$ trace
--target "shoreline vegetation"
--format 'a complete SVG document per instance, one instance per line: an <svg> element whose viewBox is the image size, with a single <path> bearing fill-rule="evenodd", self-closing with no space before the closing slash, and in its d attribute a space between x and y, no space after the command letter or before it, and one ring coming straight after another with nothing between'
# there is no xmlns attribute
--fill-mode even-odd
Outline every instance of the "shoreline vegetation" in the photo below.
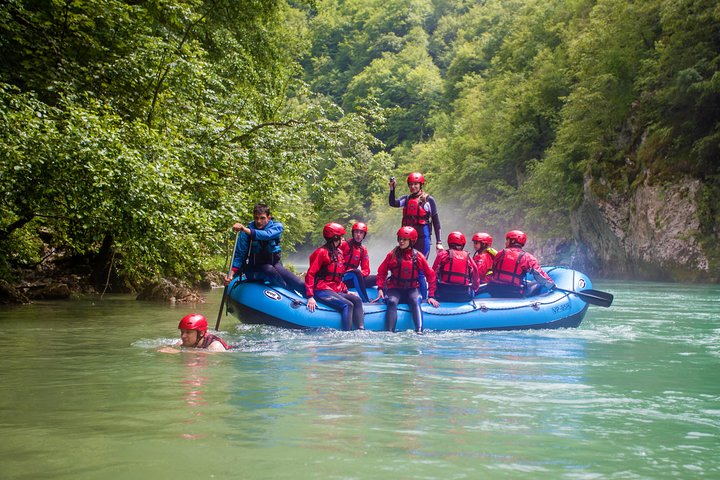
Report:
<svg viewBox="0 0 720 480"><path fill-rule="evenodd" d="M209 262L227 251L229 224L251 217L253 204L265 202L286 228L282 244L290 250L320 243L320 224L366 222L371 236L396 230L399 217L387 207L387 181L419 170L438 205L444 233L473 227L499 238L516 227L527 232L542 263L572 266L594 278L629 278L686 282L720 282L720 11L716 0L571 0L489 0L484 2L407 0L337 2L333 0L255 2L250 0L137 2L110 0L99 2L4 2L0 10L0 279L22 291L34 292L56 275L70 291L138 292L159 279L187 279L198 285ZM66 295L59 284L42 295Z"/></svg>

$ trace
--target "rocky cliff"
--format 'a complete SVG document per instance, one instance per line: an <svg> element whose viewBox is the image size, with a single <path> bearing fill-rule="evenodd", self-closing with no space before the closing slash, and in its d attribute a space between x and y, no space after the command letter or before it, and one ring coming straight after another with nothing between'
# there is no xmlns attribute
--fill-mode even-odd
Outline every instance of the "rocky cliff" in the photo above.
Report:
<svg viewBox="0 0 720 480"><path fill-rule="evenodd" d="M578 267L602 277L676 281L715 282L720 280L720 270L717 264L713 265L712 254L704 245L708 245L701 218L702 184L700 180L689 178L680 178L671 183L653 182L648 174L644 181L630 193L613 193L602 199L593 194L592 179L586 179L582 204L570 217L576 244L571 248L565 248L564 256Z"/></svg>

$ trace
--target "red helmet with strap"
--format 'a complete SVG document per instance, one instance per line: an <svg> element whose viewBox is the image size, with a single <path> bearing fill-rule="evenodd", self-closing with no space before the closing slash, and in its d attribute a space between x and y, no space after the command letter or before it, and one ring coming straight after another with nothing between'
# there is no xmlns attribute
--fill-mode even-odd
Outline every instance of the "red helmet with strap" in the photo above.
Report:
<svg viewBox="0 0 720 480"><path fill-rule="evenodd" d="M202 332L206 332L208 328L208 323L205 316L200 314L188 314L181 319L178 326L178 329L185 330L196 330Z"/></svg>
<svg viewBox="0 0 720 480"><path fill-rule="evenodd" d="M366 224L361 222L357 222L352 226L351 231L356 231L356 230L364 232L366 235L368 232L368 228Z"/></svg>
<svg viewBox="0 0 720 480"><path fill-rule="evenodd" d="M323 231L323 235L326 240L329 240L337 236L341 236L345 235L346 231L344 227L338 223L332 222L333 223L328 223L324 226Z"/></svg>
<svg viewBox="0 0 720 480"><path fill-rule="evenodd" d="M511 240L517 243L521 246L524 246L527 240L527 237L525 233L519 230L513 230L506 233L506 240Z"/></svg>
<svg viewBox="0 0 720 480"><path fill-rule="evenodd" d="M418 172L414 172L409 174L407 178L407 182L408 184L413 183L420 183L421 185L425 183L425 180L423 174Z"/></svg>
<svg viewBox="0 0 720 480"><path fill-rule="evenodd" d="M397 233L397 238L402 238L409 239L413 244L416 240L417 242L418 234L414 227L408 226L404 226L399 229Z"/></svg>
<svg viewBox="0 0 720 480"><path fill-rule="evenodd" d="M478 232L473 235L472 240L474 242L482 242L482 243L487 245L488 246L492 246L493 239L492 236L486 233L482 232Z"/></svg>
<svg viewBox="0 0 720 480"><path fill-rule="evenodd" d="M449 246L459 245L463 248L466 244L466 238L463 233L458 231L454 231L449 234L447 241Z"/></svg>

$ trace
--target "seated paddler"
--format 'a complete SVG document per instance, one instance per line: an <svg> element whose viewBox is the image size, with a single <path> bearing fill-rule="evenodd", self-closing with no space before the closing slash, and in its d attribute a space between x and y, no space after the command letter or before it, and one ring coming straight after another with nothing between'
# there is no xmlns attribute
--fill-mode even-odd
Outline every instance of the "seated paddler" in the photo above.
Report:
<svg viewBox="0 0 720 480"><path fill-rule="evenodd" d="M231 275L225 279L229 283L233 278L244 274L246 279L252 282L267 283L295 291L301 294L304 290L304 285L301 279L282 265L281 256L281 237L284 230L283 224L272 217L268 206L262 203L254 205L253 214L254 220L246 225L237 222L233 227L239 236L232 263Z"/></svg>
<svg viewBox="0 0 720 480"><path fill-rule="evenodd" d="M493 297L516 298L531 296L537 293L540 287L551 289L555 287L554 281L541 267L536 258L531 254L522 249L528 240L526 234L518 229L507 232L505 248L499 252L494 258L490 280L487 286L487 290ZM535 280L528 283L527 278L528 271Z"/></svg>
<svg viewBox="0 0 720 480"><path fill-rule="evenodd" d="M342 330L348 331L353 329L364 330L364 313L362 299L357 295L348 292L348 288L343 279L346 269L342 251L339 247L346 232L345 228L341 225L333 222L325 225L323 229L324 244L313 252L310 256L308 269L305 275L305 285L307 300L307 309L311 312L315 311L318 301L340 312Z"/></svg>
<svg viewBox="0 0 720 480"><path fill-rule="evenodd" d="M464 250L466 239L462 232L454 231L449 234L447 239L448 249L438 251L433 267L437 277L436 298L441 301L458 302L469 302L473 297L475 292L479 287L480 283L477 265L469 253Z"/></svg>
<svg viewBox="0 0 720 480"><path fill-rule="evenodd" d="M370 274L370 264L368 250L363 243L368 231L368 225L362 222L355 222L351 229L351 238L348 240L343 240L340 245L345 263L346 269L343 279L345 283L348 287L354 287L364 302L370 301L367 292L367 287L371 287L376 285L376 276Z"/></svg>

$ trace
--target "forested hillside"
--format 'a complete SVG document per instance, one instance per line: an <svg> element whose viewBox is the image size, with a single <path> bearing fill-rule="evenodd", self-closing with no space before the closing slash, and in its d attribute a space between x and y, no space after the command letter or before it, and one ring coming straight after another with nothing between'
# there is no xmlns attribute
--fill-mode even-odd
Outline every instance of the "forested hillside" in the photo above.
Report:
<svg viewBox="0 0 720 480"><path fill-rule="evenodd" d="M301 81L298 60L307 51L311 40L307 26L307 4L249 0L129 2L114 0L80 2L11 0L0 5L0 46L3 60L0 70L0 201L0 275L9 277L16 267L37 265L47 256L61 256L70 264L83 264L99 286L112 277L127 288L158 276L194 277L208 258L221 253L232 222L250 217L254 202L266 201L287 226L286 243L300 241L314 226L314 204L333 194L332 180L322 165L353 161L376 142L367 129L376 120L373 109L346 115L336 106L309 91Z"/></svg>
<svg viewBox="0 0 720 480"><path fill-rule="evenodd" d="M714 1L539 0L455 1L391 0L322 2L311 24L315 39L311 53L304 61L306 79L313 90L327 95L349 112L373 97L386 110L387 122L378 133L399 176L416 169L425 172L430 192L440 200L444 231L457 227L468 233L484 229L501 238L506 230L518 226L530 232L534 249L542 249L544 260L571 263L591 271L609 275L673 279L690 278L704 280L720 278L720 209L720 123L720 6ZM385 206L385 198L377 198L370 216L385 231L397 224L397 215ZM350 197L358 194L349 186Z"/></svg>
<svg viewBox="0 0 720 480"><path fill-rule="evenodd" d="M0 146L0 276L11 278L18 268L36 265L49 255L84 264L99 285L110 276L132 287L157 276L196 276L210 257L221 253L232 221L249 218L253 203L265 200L286 227L286 246L316 242L320 223L368 220L376 239L397 229L400 212L387 207L387 179L416 170L426 173L427 188L439 201L443 230L488 231L498 240L508 228L523 228L530 234L529 246L546 262L570 263L593 274L717 281L720 277L720 5L712 0L365 0L269 1L247 0L126 2L109 0L91 2L11 0L0 5Z"/></svg>

